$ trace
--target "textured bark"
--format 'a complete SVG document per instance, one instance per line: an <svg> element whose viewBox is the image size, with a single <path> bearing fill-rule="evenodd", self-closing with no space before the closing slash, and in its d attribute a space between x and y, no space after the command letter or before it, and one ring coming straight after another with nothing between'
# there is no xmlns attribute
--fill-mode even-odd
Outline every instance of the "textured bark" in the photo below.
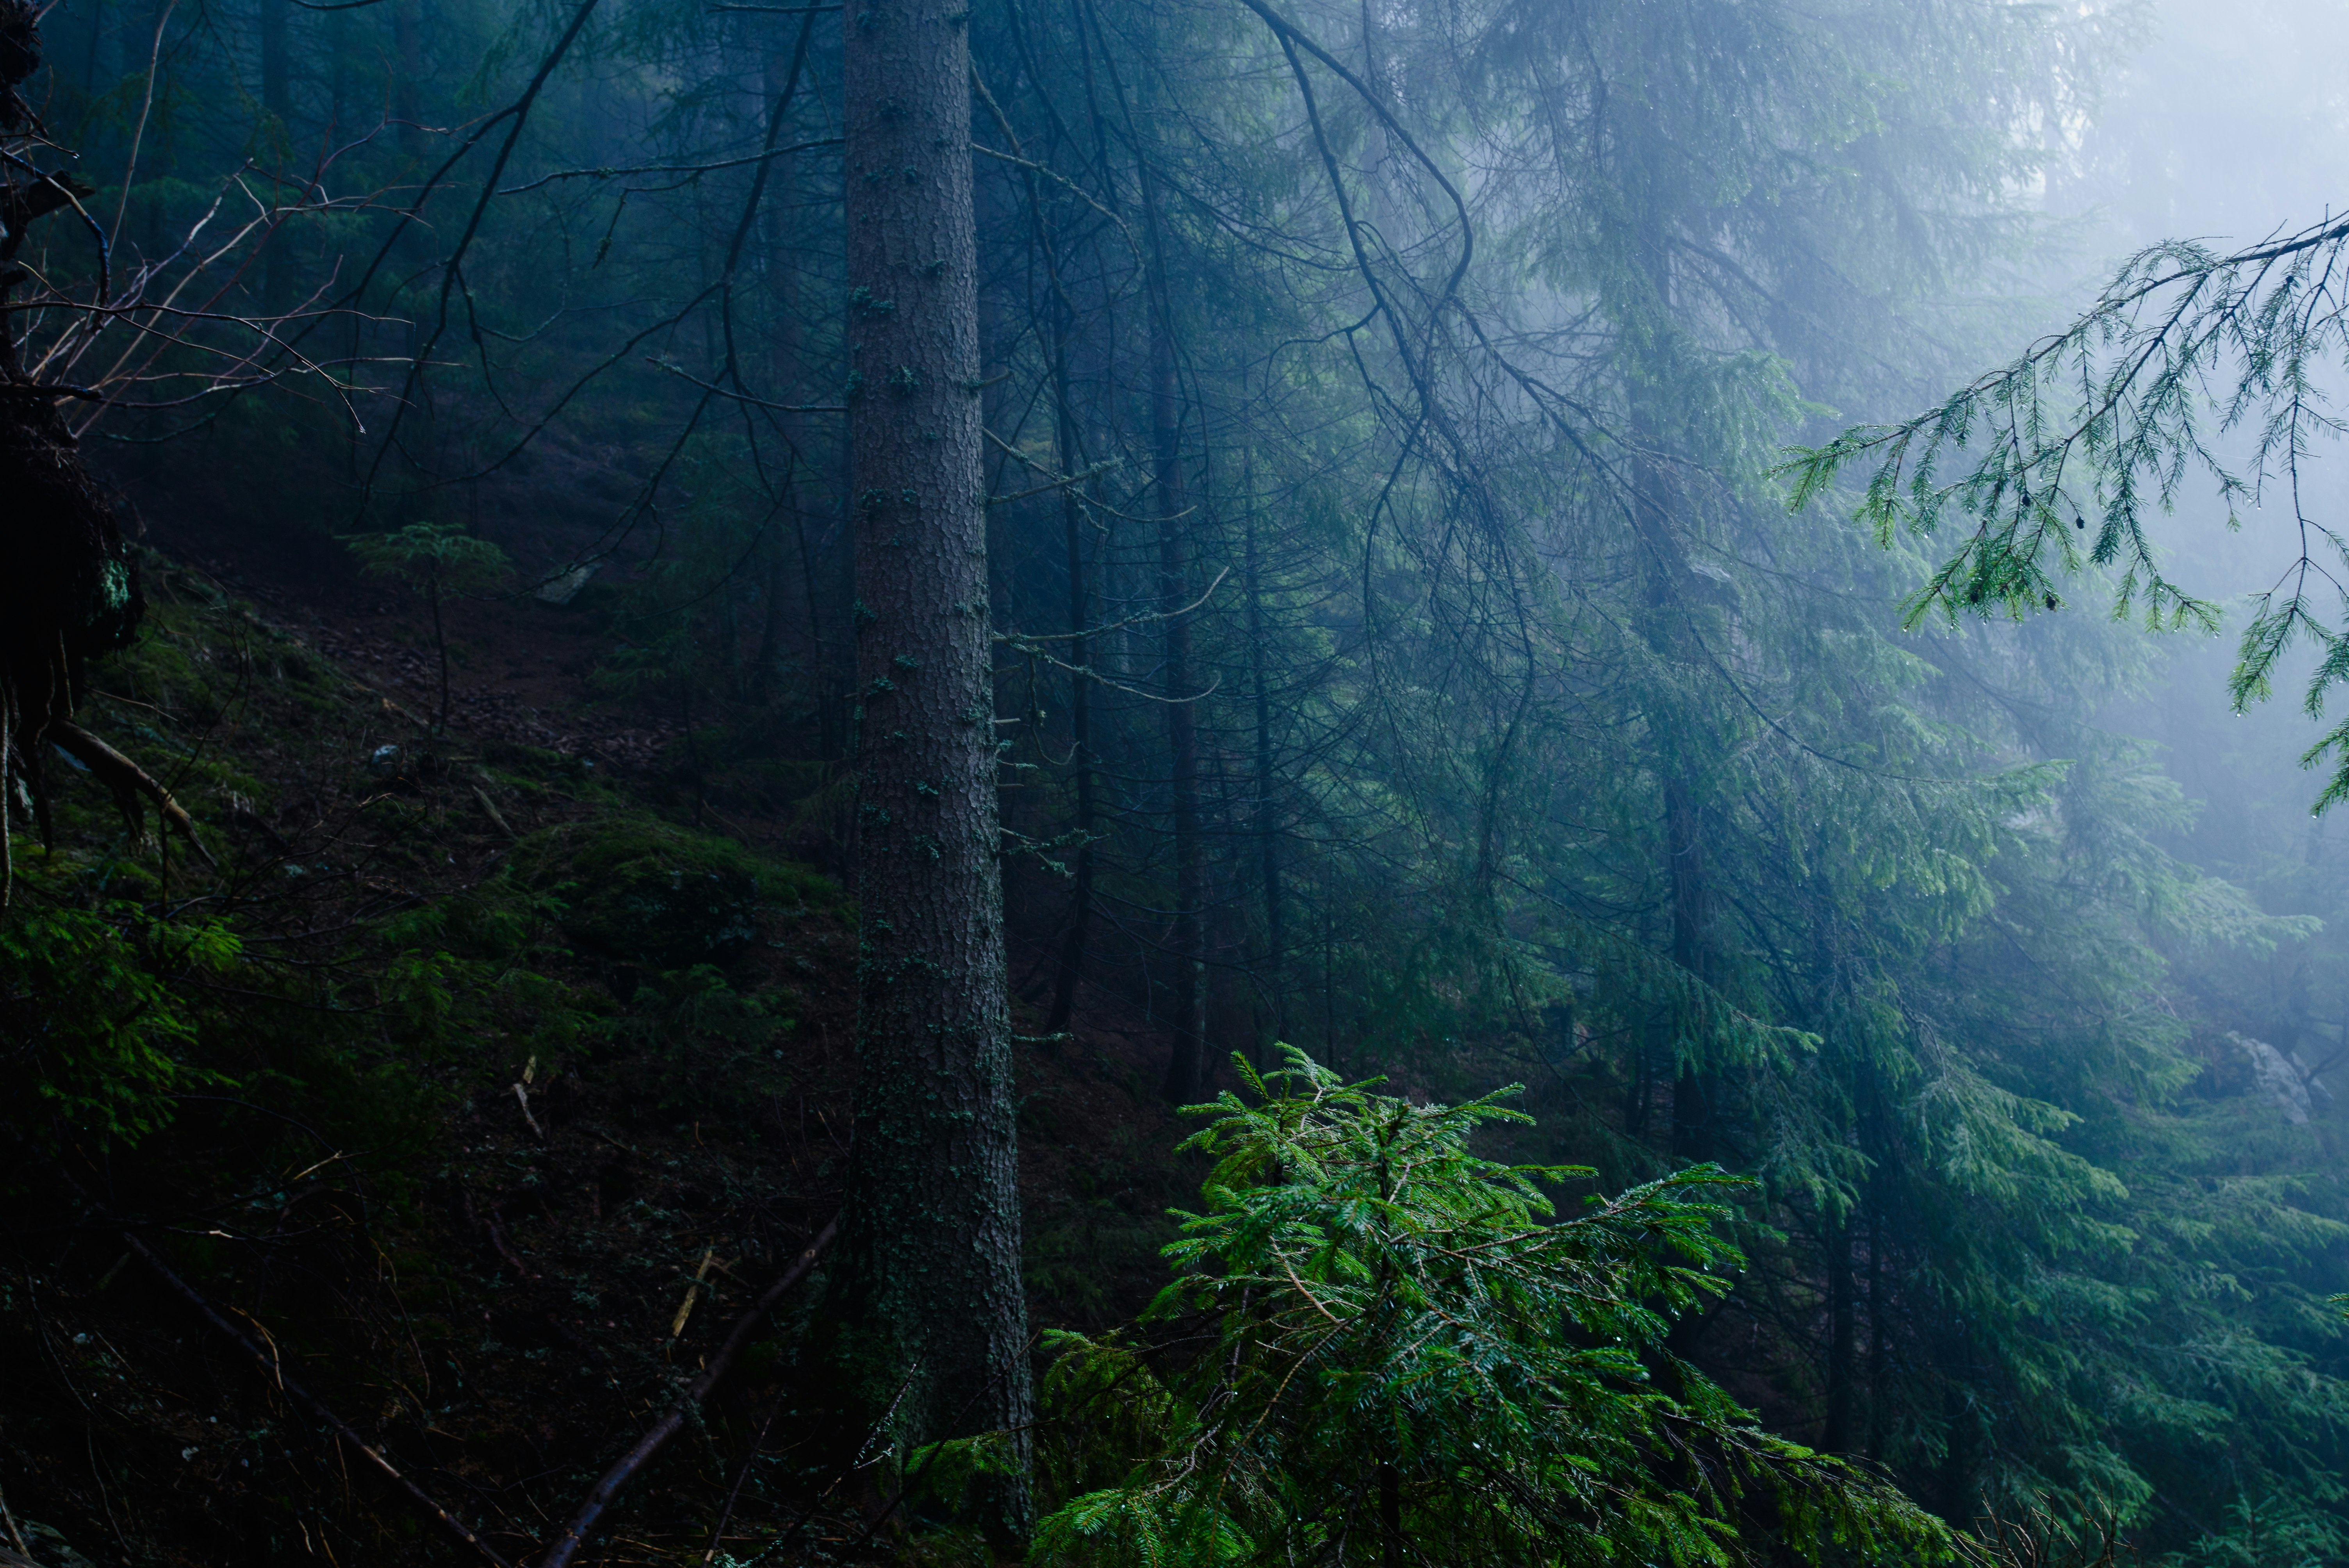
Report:
<svg viewBox="0 0 2349 1568"><path fill-rule="evenodd" d="M966 12L958 0L858 0L845 15L845 150L851 455L856 551L859 965L858 1073L854 1163L843 1246L843 1321L866 1349L866 1395L885 1403L901 1386L894 1423L901 1443L1006 1428L1023 1434L1032 1408L1021 1281L989 665ZM1025 1532L1025 1487L1009 1486L988 1505L989 1524Z"/></svg>

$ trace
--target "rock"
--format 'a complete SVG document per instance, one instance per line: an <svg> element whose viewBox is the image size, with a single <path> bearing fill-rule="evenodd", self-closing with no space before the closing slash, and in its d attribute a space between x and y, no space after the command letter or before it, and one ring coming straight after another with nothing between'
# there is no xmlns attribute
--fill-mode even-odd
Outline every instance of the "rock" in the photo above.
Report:
<svg viewBox="0 0 2349 1568"><path fill-rule="evenodd" d="M542 582L534 590L533 596L542 603L558 606L568 605L599 570L601 562L587 562L562 571Z"/></svg>
<svg viewBox="0 0 2349 1568"><path fill-rule="evenodd" d="M2302 1125L2309 1120L2312 1102L2309 1081L2280 1050L2269 1044L2230 1030L2227 1037L2249 1059L2256 1088L2274 1104L2292 1125Z"/></svg>

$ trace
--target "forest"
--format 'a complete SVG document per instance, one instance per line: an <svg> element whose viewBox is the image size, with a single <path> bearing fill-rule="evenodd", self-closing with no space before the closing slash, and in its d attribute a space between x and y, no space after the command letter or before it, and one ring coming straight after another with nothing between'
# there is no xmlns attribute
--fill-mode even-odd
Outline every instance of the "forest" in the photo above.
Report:
<svg viewBox="0 0 2349 1568"><path fill-rule="evenodd" d="M2349 466L2333 450L2349 346L2349 119L2333 80L2349 18L2293 0L0 0L0 1568L936 1564L1381 1568L2325 1568L2349 1560Z"/></svg>

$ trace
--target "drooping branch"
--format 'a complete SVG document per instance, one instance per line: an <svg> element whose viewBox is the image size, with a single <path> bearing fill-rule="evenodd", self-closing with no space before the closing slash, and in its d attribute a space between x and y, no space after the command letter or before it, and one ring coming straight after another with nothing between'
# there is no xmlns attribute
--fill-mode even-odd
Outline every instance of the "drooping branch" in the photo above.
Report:
<svg viewBox="0 0 2349 1568"><path fill-rule="evenodd" d="M2238 712L2269 696L2278 662L2303 636L2323 651L2302 696L2305 712L2321 718L2332 686L2349 681L2349 645L2330 602L2344 584L2334 565L2349 556L2349 535L2309 512L2299 473L2316 437L2339 437L2349 426L2326 408L2315 367L2349 348L2349 222L2330 222L2230 254L2190 242L2167 242L2132 256L2075 321L1905 422L1854 427L1817 448L1793 448L1779 470L1796 509L1828 491L1848 472L1866 474L1853 510L1886 545L1903 533L1929 539L1954 522L1966 530L1904 606L1906 623L1999 614L2013 618L2062 607L2064 582L2089 566L2116 570L2116 614L2139 613L2151 628L2218 630L2220 610L2168 575L2148 531L2152 518L2175 506L2192 475L2205 476L2236 527L2238 508L2278 487L2288 494L2300 549L2270 587L2254 597L2229 687ZM2307 750L2306 765L2333 755L2336 768L2318 807L2349 797L2349 724L2342 724ZM2240 469L2216 445L2230 432L2255 430L2251 456Z"/></svg>

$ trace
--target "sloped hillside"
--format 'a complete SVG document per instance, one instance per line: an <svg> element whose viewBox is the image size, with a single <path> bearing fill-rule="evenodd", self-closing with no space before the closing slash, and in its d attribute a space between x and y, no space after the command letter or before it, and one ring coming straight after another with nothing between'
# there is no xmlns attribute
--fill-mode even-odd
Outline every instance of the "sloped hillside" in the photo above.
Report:
<svg viewBox="0 0 2349 1568"><path fill-rule="evenodd" d="M0 1454L10 1537L43 1565L517 1561L541 1543L834 1213L848 1147L854 913L841 886L788 853L805 820L743 791L823 786L688 764L682 737L616 704L571 706L488 676L594 635L595 609L517 605L493 641L462 642L461 718L438 737L417 716L418 655L386 634L397 615L325 627L281 598L263 610L191 566L150 553L147 634L93 676L82 721L139 760L187 807L194 837L130 816L61 753L48 757L49 843L16 842L16 917L0 934L0 977L23 1048L0 1064L0 1173L10 1215L0 1248ZM1164 1205L1177 1194L1173 1121L1149 1091L1150 1032L1141 1024L1028 1049L1022 1063L1031 1284L1038 1324L1106 1322L1154 1288ZM794 1537L805 1555L865 1528L792 1414L794 1320L821 1285L821 1272L787 1296L685 1435L618 1495L606 1562L682 1563L772 1542L799 1513L782 1500L832 1490ZM472 1550L357 1448L360 1441L481 1542Z"/></svg>

